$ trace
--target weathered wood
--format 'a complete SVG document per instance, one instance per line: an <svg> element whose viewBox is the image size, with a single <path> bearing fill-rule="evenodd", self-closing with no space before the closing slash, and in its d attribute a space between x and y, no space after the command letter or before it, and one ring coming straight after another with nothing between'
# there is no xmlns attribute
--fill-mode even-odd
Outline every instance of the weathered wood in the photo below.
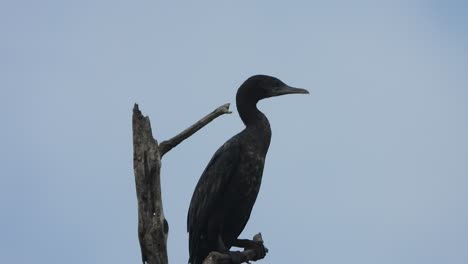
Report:
<svg viewBox="0 0 468 264"><path fill-rule="evenodd" d="M148 117L144 117L139 109L136 103L133 109L133 118L132 122L133 126L134 164L134 169L138 206L138 233L143 263L154 264L168 264L167 250L168 224L164 216L161 193L160 178L160 169L161 165L160 158L160 153L157 141L153 138L150 121Z"/></svg>
<svg viewBox="0 0 468 264"><path fill-rule="evenodd" d="M152 135L151 125L148 117L143 116L136 103L133 109L132 123L134 155L133 159L134 163L134 171L138 204L138 232L143 264L168 264L167 249L167 241L169 226L164 216L162 203L160 179L161 157L184 140L192 135L214 119L223 114L229 113L229 104L222 105L182 132L170 140L164 141L159 145L156 139Z"/></svg>
<svg viewBox="0 0 468 264"><path fill-rule="evenodd" d="M204 261L203 264L233 264L231 256L227 254L223 254L219 252L213 251L207 257ZM255 261L261 259L254 250L250 249L247 249L239 253L241 254L241 263L247 263L250 261ZM264 243L260 232L253 237L254 242L255 241ZM265 249L265 253L268 253L268 249L266 247Z"/></svg>

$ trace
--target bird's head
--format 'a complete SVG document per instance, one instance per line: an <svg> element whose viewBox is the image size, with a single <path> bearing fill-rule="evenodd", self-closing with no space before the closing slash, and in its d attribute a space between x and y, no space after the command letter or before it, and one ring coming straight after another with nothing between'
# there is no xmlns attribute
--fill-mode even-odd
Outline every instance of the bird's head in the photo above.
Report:
<svg viewBox="0 0 468 264"><path fill-rule="evenodd" d="M237 100L242 99L244 100L248 99L253 100L256 102L263 99L271 97L289 94L309 94L309 92L305 89L290 87L280 80L274 77L265 75L254 75L246 80L239 89L237 93Z"/></svg>

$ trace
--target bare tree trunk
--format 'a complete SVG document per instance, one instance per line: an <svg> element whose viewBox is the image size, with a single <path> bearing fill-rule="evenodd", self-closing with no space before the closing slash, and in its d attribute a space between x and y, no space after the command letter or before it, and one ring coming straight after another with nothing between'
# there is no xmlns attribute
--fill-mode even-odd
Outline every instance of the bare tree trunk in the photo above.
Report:
<svg viewBox="0 0 468 264"><path fill-rule="evenodd" d="M153 137L150 122L148 117L144 117L139 109L136 103L133 110L133 134L134 156L134 169L138 206L138 233L143 263L158 264L168 264L167 250L168 224L164 216L162 202L160 183L160 175L161 159L158 143Z"/></svg>
<svg viewBox="0 0 468 264"><path fill-rule="evenodd" d="M167 241L169 226L164 216L161 192L160 177L161 157L184 140L192 135L213 120L221 115L229 113L229 104L222 105L176 136L159 144L153 137L149 118L142 115L136 103L133 108L132 129L133 127L134 169L138 207L138 232L143 264L168 264L167 247ZM205 263L232 263L229 255L213 252L205 259ZM244 262L257 259L253 250L246 250L241 253L245 256L242 260ZM254 240L261 241L261 236L257 235Z"/></svg>

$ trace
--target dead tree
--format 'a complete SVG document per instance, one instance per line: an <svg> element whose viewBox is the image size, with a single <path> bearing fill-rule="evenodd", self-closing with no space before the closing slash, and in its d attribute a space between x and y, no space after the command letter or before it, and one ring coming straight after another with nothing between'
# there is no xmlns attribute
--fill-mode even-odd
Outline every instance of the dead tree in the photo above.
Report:
<svg viewBox="0 0 468 264"><path fill-rule="evenodd" d="M138 232L143 264L168 264L167 247L167 241L169 226L164 216L161 192L160 178L161 158L173 148L199 130L213 120L221 115L229 113L229 104L224 104L213 111L188 128L169 140L163 141L159 144L157 140L153 137L149 117L143 116L136 103L133 108L132 129L133 127L134 166L134 171L138 204ZM204 264L228 264L232 263L230 255L222 254L218 252L211 252L204 262ZM246 262L253 260L258 259L253 250L248 249L243 251L241 261ZM262 241L261 235L257 234L253 239L257 241Z"/></svg>

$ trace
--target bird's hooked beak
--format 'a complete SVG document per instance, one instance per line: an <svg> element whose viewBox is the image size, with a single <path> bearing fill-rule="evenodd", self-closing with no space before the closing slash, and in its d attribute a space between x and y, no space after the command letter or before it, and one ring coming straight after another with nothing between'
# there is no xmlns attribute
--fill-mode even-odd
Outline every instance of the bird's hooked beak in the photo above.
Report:
<svg viewBox="0 0 468 264"><path fill-rule="evenodd" d="M284 86L275 87L270 90L270 94L269 95L270 97L283 95L290 94L309 94L309 91L305 89L291 87L287 85L282 85Z"/></svg>

